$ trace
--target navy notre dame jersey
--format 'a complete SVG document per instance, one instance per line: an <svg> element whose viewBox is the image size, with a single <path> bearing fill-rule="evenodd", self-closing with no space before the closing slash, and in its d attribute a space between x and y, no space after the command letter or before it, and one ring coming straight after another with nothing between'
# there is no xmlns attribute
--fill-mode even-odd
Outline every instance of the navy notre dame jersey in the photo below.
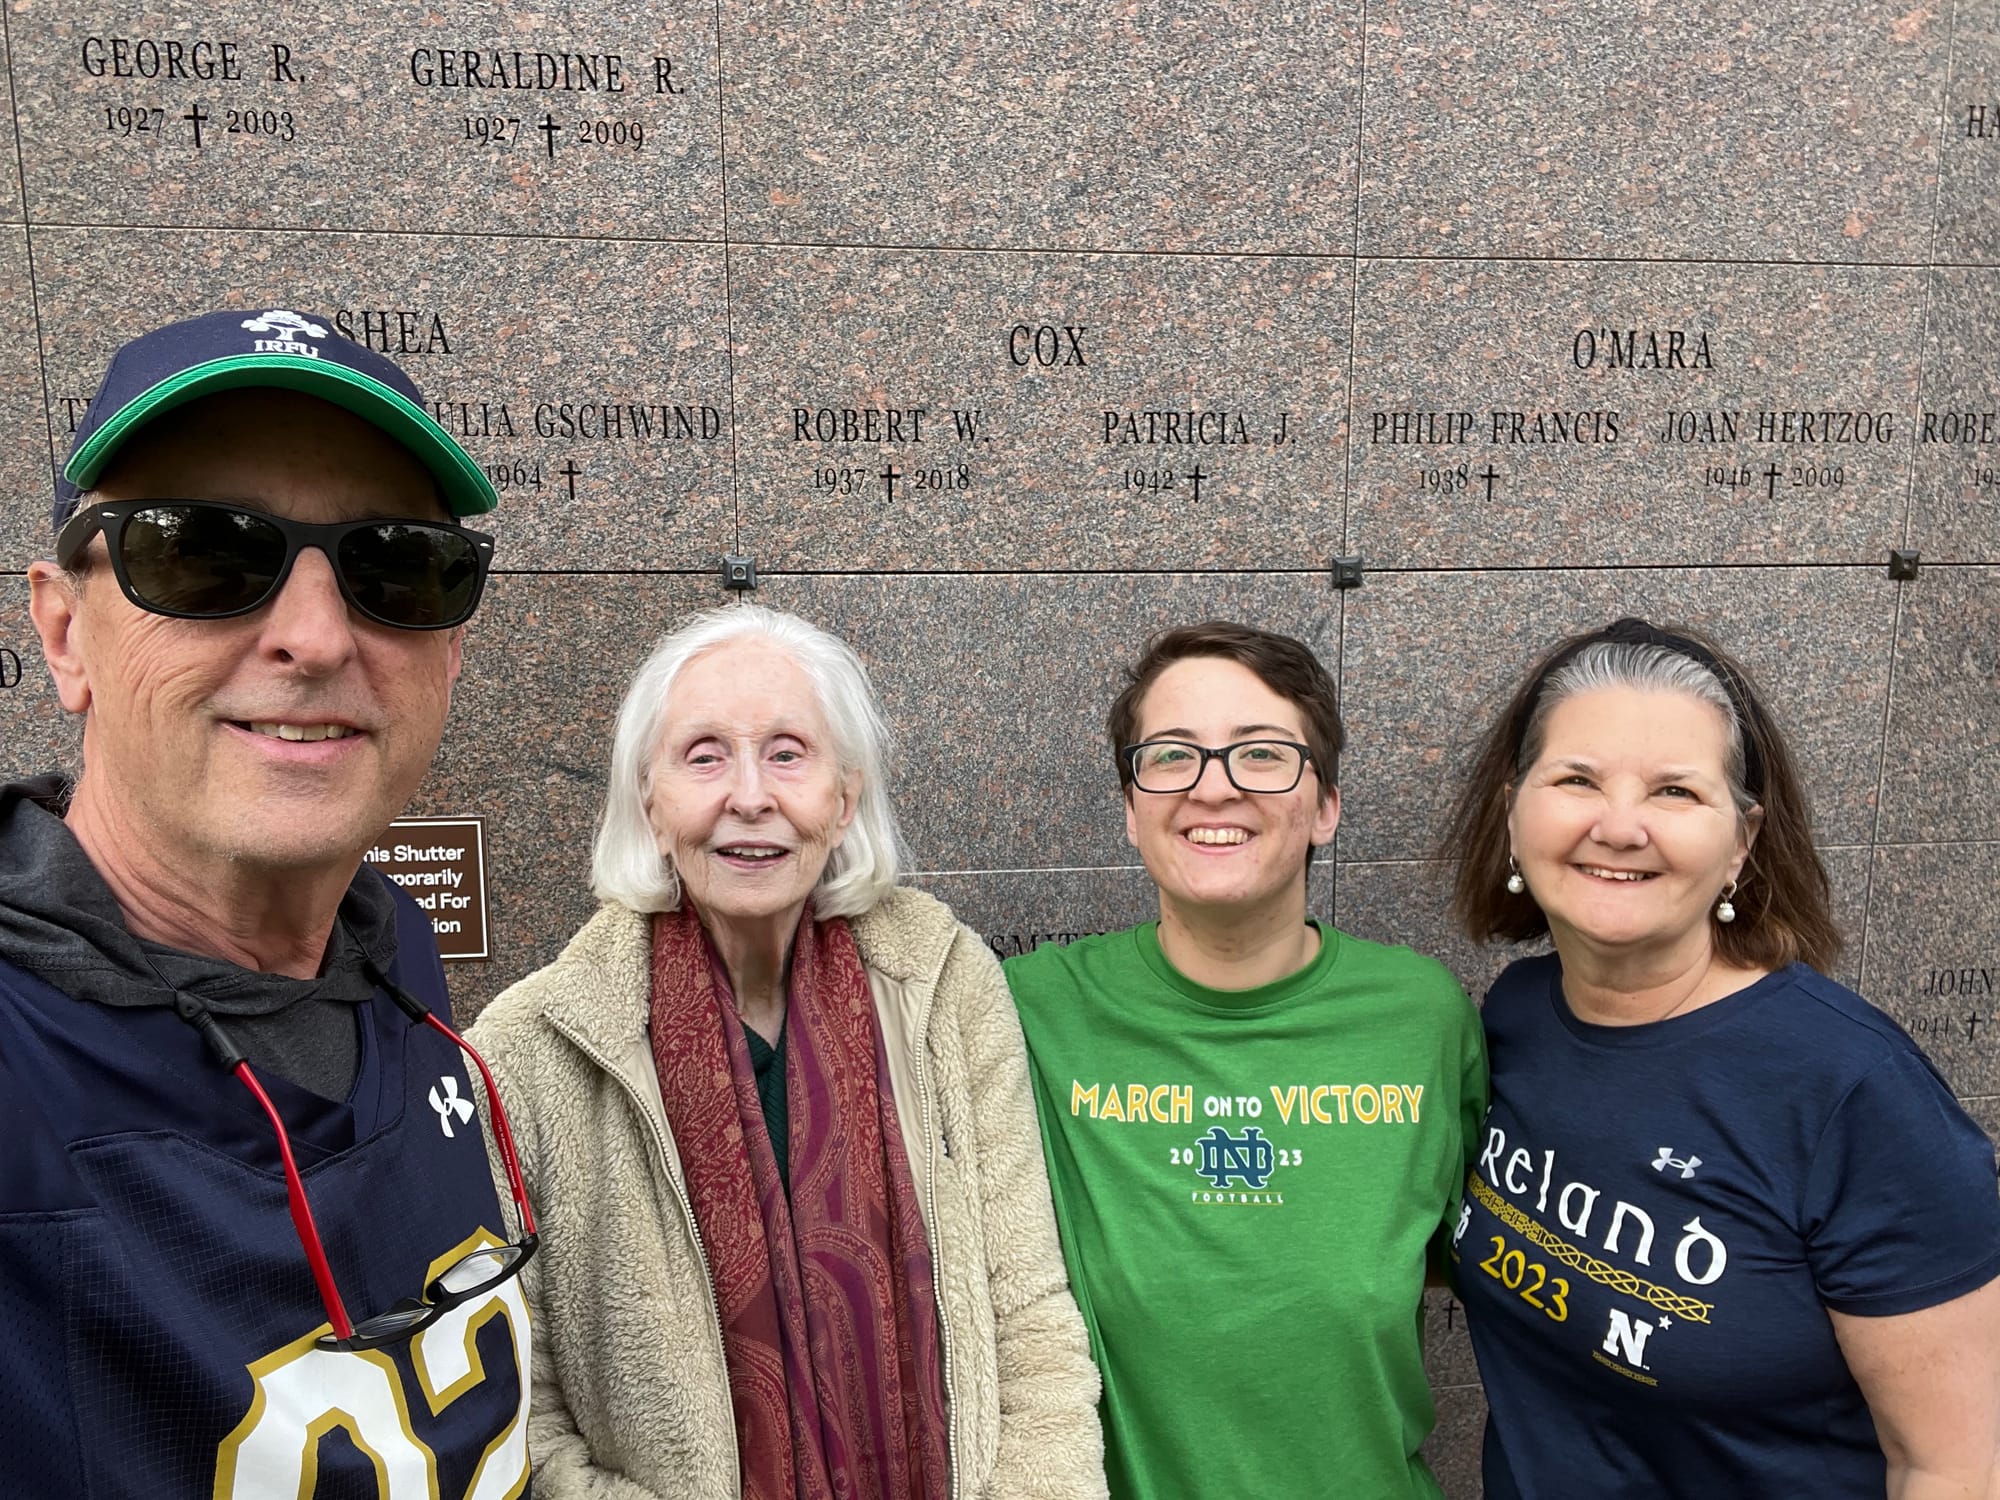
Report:
<svg viewBox="0 0 2000 1500"><path fill-rule="evenodd" d="M73 999L0 961L0 1497L109 1500L502 1500L528 1494L526 1434L529 1326L518 1277L446 1315L415 1339L380 1351L341 1354L313 1347L328 1321L290 1217L277 1139L256 1100L171 1010L116 1008ZM505 1237L465 1056L382 994L357 1007L361 1058L350 1098L335 1103L271 1075L258 1075L287 1127L340 1294L355 1322L419 1293L435 1273L470 1248ZM398 982L445 1016L443 979L425 915L398 892Z"/></svg>

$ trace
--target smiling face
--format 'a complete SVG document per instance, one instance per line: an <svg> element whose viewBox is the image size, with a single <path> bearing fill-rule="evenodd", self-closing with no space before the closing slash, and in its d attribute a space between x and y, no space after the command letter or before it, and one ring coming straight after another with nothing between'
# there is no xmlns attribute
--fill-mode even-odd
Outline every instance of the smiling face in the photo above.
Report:
<svg viewBox="0 0 2000 1500"><path fill-rule="evenodd" d="M85 713L84 772L76 795L96 828L114 830L124 854L197 883L218 864L287 873L348 870L410 798L436 751L460 660L461 630L415 632L374 624L348 609L324 553L304 550L276 598L249 615L222 620L182 620L142 611L122 596L100 537L89 544L88 574L75 592L48 564L33 570L35 618L66 709ZM203 399L165 417L130 443L90 500L173 498L224 500L310 523L379 516L445 519L427 469L378 429L327 403L287 390L243 390Z"/></svg>
<svg viewBox="0 0 2000 1500"><path fill-rule="evenodd" d="M1531 894L1547 916L1556 944L1580 943L1605 955L1696 954L1711 944L1710 918L1721 890L1740 873L1755 833L1755 813L1740 818L1727 783L1728 724L1716 707L1684 693L1617 687L1582 693L1561 702L1548 714L1541 752L1515 789L1508 823L1512 849Z"/></svg>
<svg viewBox="0 0 2000 1500"><path fill-rule="evenodd" d="M743 639L720 646L686 663L670 688L662 735L653 761L646 809L660 851L678 873L685 897L706 921L794 924L855 814L860 777L841 770L827 721L810 678L785 651L764 640Z"/></svg>
<svg viewBox="0 0 2000 1500"><path fill-rule="evenodd" d="M1337 790L1323 786L1316 767L1308 766L1296 788L1281 794L1243 793L1230 783L1219 761L1210 760L1192 790L1165 794L1131 790L1127 797L1127 833L1166 902L1189 908L1254 909L1278 901L1303 903L1307 849L1331 840L1340 815ZM1233 660L1193 656L1166 667L1147 690L1135 714L1138 740L1180 739L1213 748L1256 737L1305 742L1304 716L1298 706L1269 687L1253 670Z"/></svg>

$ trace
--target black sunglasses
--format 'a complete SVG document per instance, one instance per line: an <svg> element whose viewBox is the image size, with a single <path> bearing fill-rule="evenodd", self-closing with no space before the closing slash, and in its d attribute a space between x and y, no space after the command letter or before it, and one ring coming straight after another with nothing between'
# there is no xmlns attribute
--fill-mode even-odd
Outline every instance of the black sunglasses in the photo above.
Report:
<svg viewBox="0 0 2000 1500"><path fill-rule="evenodd" d="M345 600L368 619L400 629L435 630L464 624L477 608L491 562L493 538L451 524L413 519L367 519L315 525L223 502L200 500L127 500L91 505L71 516L57 536L57 562L69 569L95 534L104 533L115 577L127 599L143 610L182 619L224 619L253 612L277 595L302 548L315 547L329 559Z"/></svg>

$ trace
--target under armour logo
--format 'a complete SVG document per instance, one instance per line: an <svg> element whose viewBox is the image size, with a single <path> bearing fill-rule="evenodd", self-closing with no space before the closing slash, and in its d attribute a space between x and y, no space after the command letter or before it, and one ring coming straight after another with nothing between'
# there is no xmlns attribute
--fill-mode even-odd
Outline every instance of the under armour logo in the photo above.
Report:
<svg viewBox="0 0 2000 1500"><path fill-rule="evenodd" d="M469 1122L475 1113L473 1103L458 1094L458 1081L455 1075L444 1075L439 1079L444 1092L441 1097L438 1085L429 1090L429 1104L439 1114L442 1133L447 1139L455 1137L451 1117L455 1113L461 1123Z"/></svg>
<svg viewBox="0 0 2000 1500"><path fill-rule="evenodd" d="M1663 1173L1669 1167L1678 1168L1680 1177L1684 1180L1691 1178L1695 1175L1695 1170L1701 1163L1701 1158L1693 1155L1683 1159L1673 1157L1671 1146L1661 1146L1657 1157L1651 1164L1654 1170Z"/></svg>

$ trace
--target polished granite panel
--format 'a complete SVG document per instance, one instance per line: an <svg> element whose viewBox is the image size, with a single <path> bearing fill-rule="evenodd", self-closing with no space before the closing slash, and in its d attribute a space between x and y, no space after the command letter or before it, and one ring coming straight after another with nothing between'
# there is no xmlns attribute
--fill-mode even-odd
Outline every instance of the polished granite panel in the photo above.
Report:
<svg viewBox="0 0 2000 1500"><path fill-rule="evenodd" d="M24 577L0 575L0 781L59 769L74 775L80 768L80 721L63 713L29 616L29 589Z"/></svg>
<svg viewBox="0 0 2000 1500"><path fill-rule="evenodd" d="M767 569L964 570L1328 566L1340 543L1350 285L1347 263L1310 259L1009 255L865 250L755 249L732 252L731 287L741 459L742 546Z"/></svg>
<svg viewBox="0 0 2000 1500"><path fill-rule="evenodd" d="M1401 860L1380 862L1343 862L1339 867L1339 897L1335 922L1342 930L1371 941L1406 946L1438 959L1452 972L1475 1002L1482 1001L1493 980L1514 959L1547 950L1543 942L1520 945L1477 945L1461 932L1449 909L1451 865L1437 860Z"/></svg>
<svg viewBox="0 0 2000 1500"><path fill-rule="evenodd" d="M1465 936L1449 910L1452 866L1442 861L1412 860L1375 863L1341 863L1338 868L1338 899L1334 920L1342 930L1373 941L1409 946L1443 961L1475 1000L1481 1000L1501 971L1516 959L1548 951L1544 940L1519 945L1475 944ZM1850 846L1819 850L1831 887L1833 918L1846 943L1832 976L1852 986L1859 979L1863 915L1867 905L1869 850Z"/></svg>
<svg viewBox="0 0 2000 1500"><path fill-rule="evenodd" d="M1918 550L1925 562L2000 563L2000 269L1941 269L1932 272L1923 375L1923 408L1917 431L1915 489L1906 545ZM2000 98L1994 99L1996 137L2000 137ZM1995 139L1988 152L2000 160L2000 138Z"/></svg>
<svg viewBox="0 0 2000 1500"><path fill-rule="evenodd" d="M549 962L596 908L588 887L591 846L602 807L614 719L631 674L659 636L676 627L693 610L727 602L719 588L705 580L677 578L496 576L467 638L464 667L439 755L408 809L410 815L484 817L490 960L452 963L447 970L460 1020L466 1020L507 985Z"/></svg>
<svg viewBox="0 0 2000 1500"><path fill-rule="evenodd" d="M1339 599L1321 580L1288 576L1099 574L1091 576L873 576L772 578L758 590L757 602L796 613L851 642L866 663L900 747L896 803L918 870L961 871L1124 866L1134 863L1103 723L1124 671L1152 632L1219 616L1298 635L1332 663L1337 636Z"/></svg>
<svg viewBox="0 0 2000 1500"><path fill-rule="evenodd" d="M2000 839L2000 645L2000 567L1926 567L1916 580L1900 586L1904 591L1890 703L1879 837L1885 843Z"/></svg>
<svg viewBox="0 0 2000 1500"><path fill-rule="evenodd" d="M578 4L523 9L487 0L434 9L312 4L279 9L228 1L164 0L140 10L117 11L66 0L35 0L10 7L13 77L30 215L34 222L425 231L485 234L721 236L722 214L713 7L697 0L664 0L639 12Z"/></svg>
<svg viewBox="0 0 2000 1500"><path fill-rule="evenodd" d="M750 240L1034 248L1341 253L1352 245L1362 6L1353 0L1313 0L1279 9L1244 0L1094 7L848 3L807 9L760 0L736 0L719 8L726 90L725 133L732 235Z"/></svg>
<svg viewBox="0 0 2000 1500"><path fill-rule="evenodd" d="M51 508L53 499L53 475L48 422L43 409L43 385L35 328L26 230L0 226L0 487L6 498L0 509L0 571L23 571L30 560L52 554Z"/></svg>
<svg viewBox="0 0 2000 1500"><path fill-rule="evenodd" d="M1426 1376L1436 1389L1478 1383L1479 1375L1467 1330L1465 1309L1449 1289L1434 1286L1425 1290L1423 1306L1423 1330Z"/></svg>
<svg viewBox="0 0 2000 1500"><path fill-rule="evenodd" d="M1647 0L1548 0L1526 5L1463 5L1454 0L1377 0L1369 8L1359 250L1366 253L1908 262L1929 250L1939 94L1945 76L1951 7L1843 0L1808 7L1726 3L1666 9Z"/></svg>
<svg viewBox="0 0 2000 1500"><path fill-rule="evenodd" d="M1950 75L1942 97L1936 242L1932 253L1939 261L1975 261L1991 265L2000 260L2000 223L1993 210L2000 197L2000 4L1993 0L1961 0L1952 7L1953 39Z"/></svg>
<svg viewBox="0 0 2000 1500"><path fill-rule="evenodd" d="M0 151L0 223L20 223L25 217L19 157L16 151ZM6 64L5 77L0 79L0 96L10 117L15 115L15 88L5 28L0 28L0 63Z"/></svg>
<svg viewBox="0 0 2000 1500"><path fill-rule="evenodd" d="M64 449L113 349L138 330L219 307L242 308L249 319L274 306L325 317L331 326L397 360L424 391L433 413L495 479L503 504L479 525L498 536L497 565L505 569L710 569L734 542L723 252L699 246L441 236L37 230L35 236L42 341L55 439Z"/></svg>
<svg viewBox="0 0 2000 1500"><path fill-rule="evenodd" d="M1362 262L1357 306L1348 545L1375 567L1878 561L1902 542L1925 273L1904 269L1427 260Z"/></svg>
<svg viewBox="0 0 2000 1500"><path fill-rule="evenodd" d="M1422 1450L1440 1484L1446 1500L1483 1500L1480 1457L1486 1418L1486 1401L1479 1385L1457 1385L1434 1388L1438 1424Z"/></svg>
<svg viewBox="0 0 2000 1500"><path fill-rule="evenodd" d="M2000 1094L2000 842L1877 847L1875 851L1863 993L1914 1036L1957 1091L1967 1097Z"/></svg>
<svg viewBox="0 0 2000 1500"><path fill-rule="evenodd" d="M1873 569L1758 569L1516 572L1374 575L1348 596L1343 667L1349 747L1343 777L1344 820L1339 856L1348 861L1430 856L1476 744L1532 664L1562 637L1629 614L1709 629L1763 684L1811 796L1817 843L1864 843L1871 835L1895 586Z"/></svg>

